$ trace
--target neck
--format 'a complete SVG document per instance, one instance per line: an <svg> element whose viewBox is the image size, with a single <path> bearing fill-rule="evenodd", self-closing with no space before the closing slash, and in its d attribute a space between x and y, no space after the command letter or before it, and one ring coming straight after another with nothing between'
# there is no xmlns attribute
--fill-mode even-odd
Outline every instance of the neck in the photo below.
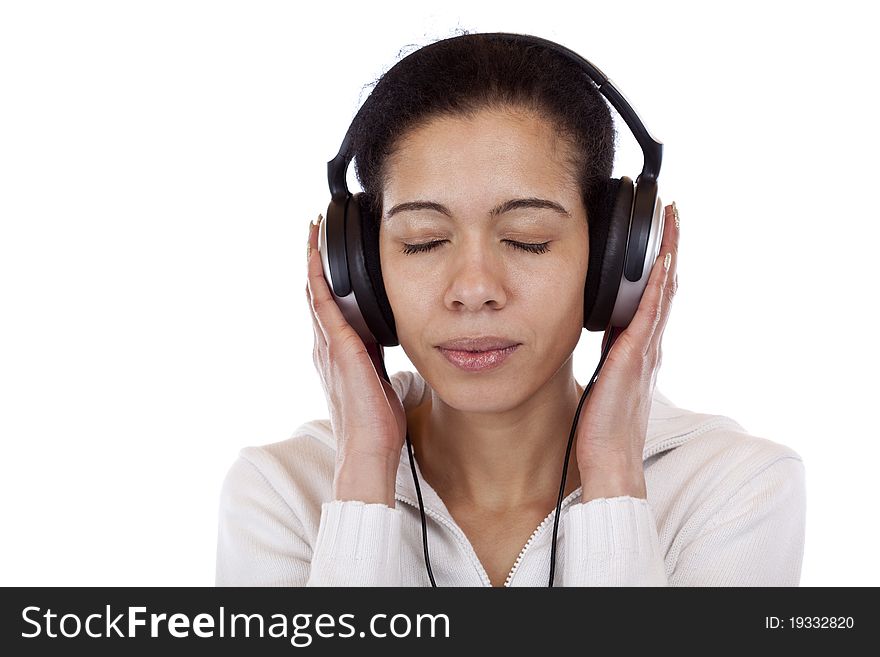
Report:
<svg viewBox="0 0 880 657"><path fill-rule="evenodd" d="M408 413L408 424L415 454L422 474L448 507L454 506L494 513L519 512L525 509L548 510L556 505L571 426L583 388L574 380L570 359L538 391L503 411L490 413L462 412L444 403L433 390L422 404ZM581 484L573 440L564 495L568 495Z"/></svg>

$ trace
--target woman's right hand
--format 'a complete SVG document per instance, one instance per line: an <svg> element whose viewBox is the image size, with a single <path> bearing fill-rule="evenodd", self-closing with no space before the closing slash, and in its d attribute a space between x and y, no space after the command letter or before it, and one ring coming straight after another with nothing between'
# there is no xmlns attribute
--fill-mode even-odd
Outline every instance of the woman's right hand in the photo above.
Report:
<svg viewBox="0 0 880 657"><path fill-rule="evenodd" d="M382 357L381 346L371 343L372 355L356 331L346 320L332 295L324 275L318 244L318 230L322 219L319 215L318 224L310 223L308 269L306 292L312 317L314 332L313 360L322 381L337 445L334 499L353 499L371 503L382 502L393 508L396 476L407 427L405 410L392 385L384 380L377 369L378 359Z"/></svg>

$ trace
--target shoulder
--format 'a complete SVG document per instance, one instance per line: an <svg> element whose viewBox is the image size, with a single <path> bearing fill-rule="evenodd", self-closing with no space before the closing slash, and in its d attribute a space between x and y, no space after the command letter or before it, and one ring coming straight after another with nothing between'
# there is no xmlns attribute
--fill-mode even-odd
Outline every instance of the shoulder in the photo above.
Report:
<svg viewBox="0 0 880 657"><path fill-rule="evenodd" d="M773 439L747 431L738 421L726 415L693 411L676 405L658 391L653 403L647 443L650 447L645 454L646 460L654 458L675 460L699 469L721 468L728 471L735 468L747 473L764 467L781 459L791 459L802 462L802 457L797 451L780 439Z"/></svg>
<svg viewBox="0 0 880 657"><path fill-rule="evenodd" d="M806 473L802 456L783 440L754 434L727 416L717 415L694 424L689 439L645 461L649 500L654 513L669 575L679 585L794 585L799 581L806 528Z"/></svg>
<svg viewBox="0 0 880 657"><path fill-rule="evenodd" d="M248 446L241 449L227 476L227 485L231 486L240 480L251 486L258 484L270 487L289 504L302 504L303 500L312 508L320 508L321 503L331 500L337 442L329 419L314 419L300 425L288 439L272 443ZM410 408L422 402L428 390L422 377L416 372L404 370L395 373L390 379L395 391L406 407Z"/></svg>
<svg viewBox="0 0 880 657"><path fill-rule="evenodd" d="M781 441L749 432L729 417L717 415L714 420L695 422L692 434L669 450L659 453L658 457L675 463L690 472L700 473L709 478L730 481L744 481L756 475L764 469L781 461L790 461L803 468L803 458L795 449Z"/></svg>
<svg viewBox="0 0 880 657"><path fill-rule="evenodd" d="M773 439L747 431L739 422L725 415L697 413L670 404L660 414L677 428L657 446L655 453L645 460L649 495L658 513L669 526L687 534L715 523L727 515L744 518L789 513L793 516L803 516L805 502L805 467L800 453L780 439Z"/></svg>
<svg viewBox="0 0 880 657"><path fill-rule="evenodd" d="M277 505L280 513L291 511L306 524L318 524L322 503L332 500L332 487L335 463L335 446L329 420L321 419L307 422L299 426L287 440L243 447L230 467L224 480L222 496L224 506L243 505L257 505L267 509Z"/></svg>
<svg viewBox="0 0 880 657"><path fill-rule="evenodd" d="M274 510L281 514L292 513L306 525L316 529L320 518L322 504L333 499L332 493L337 445L330 420L323 418L302 423L286 440L270 443L247 446L241 449L227 472L222 489L222 506L227 514L236 508L252 510L259 507L268 513ZM391 381L396 393L407 408L418 405L429 391L418 372L404 370L394 373Z"/></svg>
<svg viewBox="0 0 880 657"><path fill-rule="evenodd" d="M781 442L726 425L714 428L670 453L670 462L687 476L680 483L680 498L690 497L697 499L705 513L714 515L726 508L754 504L767 507L785 505L801 506L805 495L805 470L802 456L791 447Z"/></svg>

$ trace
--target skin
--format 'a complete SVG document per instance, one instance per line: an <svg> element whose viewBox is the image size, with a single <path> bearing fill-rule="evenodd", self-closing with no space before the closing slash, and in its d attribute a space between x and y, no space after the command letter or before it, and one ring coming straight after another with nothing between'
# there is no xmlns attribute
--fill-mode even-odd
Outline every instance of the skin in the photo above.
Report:
<svg viewBox="0 0 880 657"><path fill-rule="evenodd" d="M583 387L574 380L571 355L582 334L583 290L589 252L586 209L568 163L571 153L549 123L528 112L486 110L474 117L443 117L409 133L389 163L380 244L384 281L392 309L407 309L394 315L402 348L433 390L430 399L410 415L411 437L425 477L449 504L479 515L517 514L532 508L539 518L555 505L569 431ZM584 483L583 501L621 493L646 498L641 456L658 364L661 328L643 314L633 322L633 330L622 334L605 364L605 385L595 384L579 422L577 449L570 460L565 495ZM470 374L451 365L434 346L445 339L488 333L512 338L522 344L500 368ZM554 201L567 210L565 215L548 208L521 208L493 218L489 210L510 199L533 197ZM425 199L444 205L450 216L435 209L404 210L390 215L397 204ZM534 244L547 242L548 252L537 255L514 248L507 240ZM404 254L403 246L445 240L426 253ZM666 274L663 269L646 296L652 304Z"/></svg>
<svg viewBox="0 0 880 657"><path fill-rule="evenodd" d="M395 317L400 345L434 392L424 407L411 414L410 436L426 480L434 486L447 505L498 514L533 506L542 509L556 499L569 431L581 390L573 376L572 355L582 332L583 292L589 249L586 210L566 159L570 156L567 144L557 139L550 125L527 114L486 110L474 118L439 118L407 135L388 164L380 242L384 283ZM455 336L498 335L523 343L501 368L469 374L451 365L434 346ZM536 198L554 201L567 210L565 216L549 208L520 208L492 217L489 211L508 199ZM436 210L405 210L388 215L397 204L424 199L444 205L451 217ZM404 254L404 244L421 244L436 240L447 240L429 252ZM548 253L534 254L513 247L508 240L531 244L547 243ZM580 484L576 458L572 455L566 488L573 490Z"/></svg>
<svg viewBox="0 0 880 657"><path fill-rule="evenodd" d="M570 426L583 388L573 379L572 354L582 332L583 292L589 249L586 211L567 162L567 144L557 138L551 125L536 115L514 110L483 110L473 117L440 117L406 134L389 163L379 247L383 276L402 348L432 389L431 397L405 415L394 391L377 376L372 355L331 300L318 258L310 258L307 292L315 330L315 362L323 380L338 443L335 498L382 502L394 507L394 479L407 426L423 475L448 506L471 518L543 518L555 505ZM642 455L651 400L661 359L661 343L676 285L678 234L670 206L666 210L663 244L635 319L620 333L580 414L565 494L583 484L582 501L624 495L646 498ZM523 344L499 369L467 374L447 362L434 345L451 338L474 335L505 335ZM554 201L566 209L566 217L547 209L518 209L492 218L489 210L506 200L532 197ZM449 216L435 210L406 210L389 216L392 207L410 201L430 201L444 205ZM549 244L546 254L527 253L506 241ZM445 240L431 251L406 255L403 246ZM665 254L673 253L668 270L663 264ZM310 230L310 246L316 247L316 231Z"/></svg>

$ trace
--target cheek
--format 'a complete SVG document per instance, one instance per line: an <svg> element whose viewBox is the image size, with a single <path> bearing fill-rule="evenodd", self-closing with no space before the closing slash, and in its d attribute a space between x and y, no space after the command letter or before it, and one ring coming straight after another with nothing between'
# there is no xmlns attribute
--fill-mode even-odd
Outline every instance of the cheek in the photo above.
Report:
<svg viewBox="0 0 880 657"><path fill-rule="evenodd" d="M544 347L550 351L567 350L572 342L576 343L579 339L583 325L583 285L572 278L562 282L556 281L531 293L526 313L534 327L535 334L543 337Z"/></svg>
<svg viewBox="0 0 880 657"><path fill-rule="evenodd" d="M395 319L398 324L401 319L410 318L417 314L420 309L429 305L433 294L427 287L424 280L396 275L388 277L383 274L385 290L390 304L395 315Z"/></svg>
<svg viewBox="0 0 880 657"><path fill-rule="evenodd" d="M385 292L392 310L399 339L411 332L418 332L421 325L430 320L431 313L436 314L443 295L438 287L438 281L423 269L410 270L407 263L397 263L393 258L383 261L382 275Z"/></svg>
<svg viewBox="0 0 880 657"><path fill-rule="evenodd" d="M528 280L522 281L527 316L531 318L536 334L543 343L542 348L553 353L569 353L577 344L583 331L584 303L584 291L586 279L587 260L584 255L569 254L562 265L536 278L533 274Z"/></svg>
<svg viewBox="0 0 880 657"><path fill-rule="evenodd" d="M546 262L547 267L537 267L529 271L514 272L511 281L511 290L518 296L523 297L531 307L535 302L545 307L554 315L557 308L564 314L570 314L574 305L583 304L583 296L586 277L586 266L587 260L585 256L568 251Z"/></svg>

